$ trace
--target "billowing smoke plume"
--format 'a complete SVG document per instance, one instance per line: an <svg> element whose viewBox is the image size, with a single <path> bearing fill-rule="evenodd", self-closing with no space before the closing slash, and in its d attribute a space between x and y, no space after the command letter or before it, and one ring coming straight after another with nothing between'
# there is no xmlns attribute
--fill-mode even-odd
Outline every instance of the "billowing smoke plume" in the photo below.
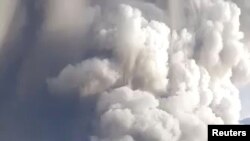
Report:
<svg viewBox="0 0 250 141"><path fill-rule="evenodd" d="M247 84L250 79L249 31L247 25L249 18L242 0L238 1L220 0L95 0L88 1L80 0L52 0L33 2L26 0L21 5L30 5L39 17L40 21L33 25L34 33L26 30L21 30L24 35L33 35L33 42L26 45L35 47L25 47L13 50L20 56L24 56L27 51L27 57L21 57L21 62L17 61L19 57L12 59L15 65L19 65L17 72L8 73L8 69L0 75L17 75L15 82L11 82L12 86L2 91L8 93L13 93L15 98L9 97L10 101L21 101L18 105L25 105L28 113L41 110L33 122L43 121L45 125L44 130L51 126L43 119L38 118L40 114L49 114L48 119L55 122L58 115L62 121L54 125L66 124L64 132L69 134L67 140L113 141L207 141L207 124L239 124L241 106L238 87ZM29 105L33 105L39 100L38 108L30 109ZM26 12L26 23L31 22L30 15ZM10 62L6 61L4 66L14 66ZM57 115L58 110L68 111ZM21 42L30 42L27 38ZM3 83L7 78L0 78ZM50 140L50 135L45 137ZM67 115L65 119L60 117Z"/></svg>

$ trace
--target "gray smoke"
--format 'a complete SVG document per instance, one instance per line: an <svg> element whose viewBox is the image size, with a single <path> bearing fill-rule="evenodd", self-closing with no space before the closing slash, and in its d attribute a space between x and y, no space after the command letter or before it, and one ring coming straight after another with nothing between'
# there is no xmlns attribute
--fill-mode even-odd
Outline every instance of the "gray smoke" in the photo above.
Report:
<svg viewBox="0 0 250 141"><path fill-rule="evenodd" d="M178 141L207 141L207 124L239 124L241 105L238 88L249 83L250 77L250 65L249 42L250 35L248 11L250 2L242 0L237 1L221 0L88 0L26 0L16 1L0 0L0 18L3 24L0 25L0 87L0 140L18 141L48 141L53 140L82 141Z"/></svg>

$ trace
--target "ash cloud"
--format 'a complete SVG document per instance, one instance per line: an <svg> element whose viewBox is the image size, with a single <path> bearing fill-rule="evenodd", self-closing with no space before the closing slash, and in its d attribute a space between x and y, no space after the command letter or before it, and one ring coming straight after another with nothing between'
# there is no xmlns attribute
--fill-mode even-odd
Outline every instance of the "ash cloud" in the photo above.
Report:
<svg viewBox="0 0 250 141"><path fill-rule="evenodd" d="M162 141L166 140L175 141L205 141L207 137L207 124L239 124L241 105L238 88L248 83L250 79L249 36L247 7L246 1L208 0L93 0L25 0L9 2L1 0L0 3L9 8L4 8L0 15L2 20L0 38L0 140L18 141L58 141L83 141Z"/></svg>

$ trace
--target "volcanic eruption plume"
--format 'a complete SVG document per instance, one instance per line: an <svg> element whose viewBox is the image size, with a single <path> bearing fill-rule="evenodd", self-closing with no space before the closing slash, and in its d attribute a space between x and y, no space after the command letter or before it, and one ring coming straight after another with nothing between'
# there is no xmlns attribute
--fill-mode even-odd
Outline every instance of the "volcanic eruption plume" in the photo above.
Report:
<svg viewBox="0 0 250 141"><path fill-rule="evenodd" d="M10 125L9 129L3 131L4 135L0 139L17 141L30 140L42 141L46 140L91 141L207 141L207 124L235 124L239 122L241 106L238 88L248 83L250 79L249 29L247 16L250 6L242 3L250 3L246 0L141 0L41 0L37 1L23 0L19 2L14 10L5 9L5 15L0 17L4 24L0 33L0 78L1 108L0 127ZM15 132L21 132L15 137L10 136ZM3 3L9 0L0 0ZM31 135L31 131L37 133Z"/></svg>

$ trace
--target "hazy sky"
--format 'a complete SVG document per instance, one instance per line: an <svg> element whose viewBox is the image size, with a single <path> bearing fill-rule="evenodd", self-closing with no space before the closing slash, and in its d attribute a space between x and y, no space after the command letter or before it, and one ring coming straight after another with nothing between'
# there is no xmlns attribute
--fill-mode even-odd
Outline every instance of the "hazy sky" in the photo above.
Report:
<svg viewBox="0 0 250 141"><path fill-rule="evenodd" d="M242 105L241 118L243 119L249 117L250 117L250 109L249 111L250 105L250 101L249 103L250 97L250 90L249 86L245 86L247 87L241 89L240 94Z"/></svg>

